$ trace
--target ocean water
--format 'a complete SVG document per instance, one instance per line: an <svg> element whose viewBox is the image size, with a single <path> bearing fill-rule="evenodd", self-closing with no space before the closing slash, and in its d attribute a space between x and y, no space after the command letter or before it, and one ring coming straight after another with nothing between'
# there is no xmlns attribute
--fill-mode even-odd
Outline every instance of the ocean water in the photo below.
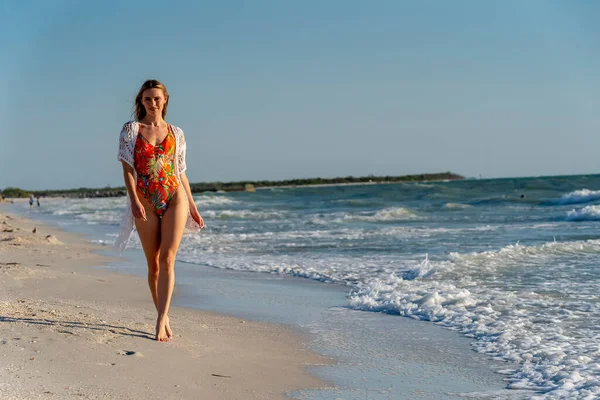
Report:
<svg viewBox="0 0 600 400"><path fill-rule="evenodd" d="M201 234L184 236L178 257L179 261L217 269L264 273L256 276L288 275L347 286L348 292L345 308L361 312L381 312L402 318L411 318L441 325L471 339L474 350L511 366L502 371L509 389L531 390L531 398L600 398L600 175L579 176L420 183L262 189L254 192L196 194L195 201L207 224ZM95 241L109 245L115 241L126 198L110 199L42 199L42 207L33 211L65 225L94 227ZM130 248L142 248L135 234L129 244Z"/></svg>

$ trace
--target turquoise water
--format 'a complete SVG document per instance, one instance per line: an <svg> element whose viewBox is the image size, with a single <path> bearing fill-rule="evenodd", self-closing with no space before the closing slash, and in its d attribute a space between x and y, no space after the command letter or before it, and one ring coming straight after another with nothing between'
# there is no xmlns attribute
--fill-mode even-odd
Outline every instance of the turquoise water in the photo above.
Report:
<svg viewBox="0 0 600 400"><path fill-rule="evenodd" d="M548 398L592 398L600 393L600 351L598 294L600 287L600 233L600 176L583 176L420 183L266 189L253 192L198 194L194 199L208 226L201 234L184 237L178 258L192 266L263 273L301 277L317 281L338 283L348 288L345 309L363 312L375 311L432 322L448 327L471 339L475 350L499 360L509 361L511 366L504 371L509 389L528 389ZM48 200L33 212L76 230L80 227L93 227L96 242L109 244L114 241L126 199ZM130 248L141 248L135 237L130 244Z"/></svg>

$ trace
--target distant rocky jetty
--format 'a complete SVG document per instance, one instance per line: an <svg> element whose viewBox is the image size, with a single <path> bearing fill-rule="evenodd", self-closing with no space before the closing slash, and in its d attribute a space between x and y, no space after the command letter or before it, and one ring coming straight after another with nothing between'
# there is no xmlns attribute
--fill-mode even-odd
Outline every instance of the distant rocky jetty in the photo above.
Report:
<svg viewBox="0 0 600 400"><path fill-rule="evenodd" d="M444 173L424 174L397 176L370 176L356 177L352 176L333 178L315 178L272 181L251 181L229 182L206 182L189 184L193 193L212 192L253 191L260 188L277 187L292 187L318 185L352 184L371 183L392 183L411 182L457 180L465 179L463 176L449 172ZM39 190L31 191L10 187L0 191L3 197L10 198L29 197L32 192L37 197L59 197L82 198L121 197L127 194L125 187L111 188L83 188L63 190Z"/></svg>

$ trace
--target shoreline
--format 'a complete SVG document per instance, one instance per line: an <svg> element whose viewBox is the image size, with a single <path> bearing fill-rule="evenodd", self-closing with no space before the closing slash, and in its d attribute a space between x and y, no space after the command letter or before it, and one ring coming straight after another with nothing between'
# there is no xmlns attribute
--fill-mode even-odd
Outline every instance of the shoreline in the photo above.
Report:
<svg viewBox="0 0 600 400"><path fill-rule="evenodd" d="M257 398L288 398L285 393L332 386L309 373L309 368L331 363L330 359L308 350L306 339L291 329L277 324L248 321L235 317L172 305L170 314L175 337L170 343L160 343L153 340L155 313L145 279L91 267L120 261L97 253L103 247L90 243L74 234L8 213L0 207L0 284L4 289L0 295L0 346L4 361L0 366L0 393L2 398L40 398L80 396L95 398Z"/></svg>

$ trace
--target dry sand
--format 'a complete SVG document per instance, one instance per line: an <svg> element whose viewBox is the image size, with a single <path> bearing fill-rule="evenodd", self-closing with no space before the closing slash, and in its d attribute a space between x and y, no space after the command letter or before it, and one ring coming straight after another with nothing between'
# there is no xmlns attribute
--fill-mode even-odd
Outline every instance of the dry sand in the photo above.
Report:
<svg viewBox="0 0 600 400"><path fill-rule="evenodd" d="M91 268L112 260L94 253L99 248L76 236L39 223L8 215L0 207L0 399L271 399L286 398L285 392L314 387L326 387L325 383L307 373L308 365L327 363L326 359L307 350L301 337L281 326L250 321L177 307L171 307L170 318L175 337L168 343L153 341L156 314L146 282L142 279Z"/></svg>

